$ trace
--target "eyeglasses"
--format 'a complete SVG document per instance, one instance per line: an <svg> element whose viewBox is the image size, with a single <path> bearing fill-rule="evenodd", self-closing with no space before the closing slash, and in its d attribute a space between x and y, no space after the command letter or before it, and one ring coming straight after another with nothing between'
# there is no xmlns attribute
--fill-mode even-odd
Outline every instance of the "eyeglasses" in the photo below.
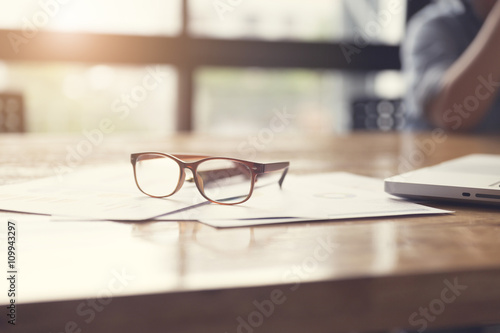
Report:
<svg viewBox="0 0 500 333"><path fill-rule="evenodd" d="M272 172L283 170L278 182L281 187L289 167L289 162L267 163L257 163L231 158L205 156L185 154L168 154L156 152L147 152L131 154L131 162L133 166L135 182L141 192L149 196L157 198L169 197L180 190L186 178L185 168L190 169L194 177L186 181L195 183L203 197L212 202L224 205L231 205L243 203L249 199L253 192L257 179Z"/></svg>

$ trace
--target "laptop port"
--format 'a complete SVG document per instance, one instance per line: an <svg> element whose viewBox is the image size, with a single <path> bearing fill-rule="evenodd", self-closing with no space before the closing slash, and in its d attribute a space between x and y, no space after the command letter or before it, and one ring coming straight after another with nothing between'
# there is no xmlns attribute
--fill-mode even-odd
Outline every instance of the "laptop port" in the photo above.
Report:
<svg viewBox="0 0 500 333"><path fill-rule="evenodd" d="M500 195L481 194L476 194L476 197L479 198L493 199L500 200Z"/></svg>
<svg viewBox="0 0 500 333"><path fill-rule="evenodd" d="M464 197L470 197L471 195L471 194L467 192L463 192L462 195Z"/></svg>

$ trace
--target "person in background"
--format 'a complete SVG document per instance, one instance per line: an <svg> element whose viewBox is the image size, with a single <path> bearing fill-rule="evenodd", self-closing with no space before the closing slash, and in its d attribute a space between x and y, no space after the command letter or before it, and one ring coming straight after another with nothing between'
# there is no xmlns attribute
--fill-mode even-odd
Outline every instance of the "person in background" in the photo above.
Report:
<svg viewBox="0 0 500 333"><path fill-rule="evenodd" d="M403 43L401 56L403 64L403 69L408 81L408 89L406 103L410 128L421 129L441 128L445 130L481 133L500 133L500 0L447 0L433 2L415 15L409 23L407 35Z"/></svg>

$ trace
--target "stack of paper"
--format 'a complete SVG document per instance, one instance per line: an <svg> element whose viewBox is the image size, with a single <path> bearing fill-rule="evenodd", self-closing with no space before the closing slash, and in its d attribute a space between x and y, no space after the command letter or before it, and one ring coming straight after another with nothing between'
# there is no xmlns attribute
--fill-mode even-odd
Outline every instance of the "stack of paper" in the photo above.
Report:
<svg viewBox="0 0 500 333"><path fill-rule="evenodd" d="M132 166L120 164L75 172L61 177L47 178L30 182L0 187L0 209L4 210L51 215L55 217L89 219L131 221L156 220L196 220L217 227L231 227L303 221L334 220L353 218L450 213L447 211L439 210L393 198L383 192L382 181L346 173L330 173L299 176L289 174L281 189L277 184L255 189L250 200L242 204L230 206L214 204L206 201L199 193L194 184L186 182L181 190L171 197L161 199L148 197L139 191L134 182Z"/></svg>

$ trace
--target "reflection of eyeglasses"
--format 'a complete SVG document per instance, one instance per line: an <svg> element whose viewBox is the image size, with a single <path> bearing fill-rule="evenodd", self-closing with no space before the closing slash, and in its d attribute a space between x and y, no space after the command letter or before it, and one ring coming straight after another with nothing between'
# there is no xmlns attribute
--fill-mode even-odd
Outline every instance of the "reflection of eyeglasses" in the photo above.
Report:
<svg viewBox="0 0 500 333"><path fill-rule="evenodd" d="M252 194L257 177L276 171L283 170L282 174L278 182L281 187L289 167L289 162L267 163L263 164L230 158L182 154L167 154L155 152L147 152L131 154L131 161L133 166L135 181L139 189L145 194L152 197L161 198L170 196L179 191L183 184L186 176L185 169L191 170L194 178L186 180L195 183L202 196L212 202L225 205L230 205L242 203L248 200Z"/></svg>

